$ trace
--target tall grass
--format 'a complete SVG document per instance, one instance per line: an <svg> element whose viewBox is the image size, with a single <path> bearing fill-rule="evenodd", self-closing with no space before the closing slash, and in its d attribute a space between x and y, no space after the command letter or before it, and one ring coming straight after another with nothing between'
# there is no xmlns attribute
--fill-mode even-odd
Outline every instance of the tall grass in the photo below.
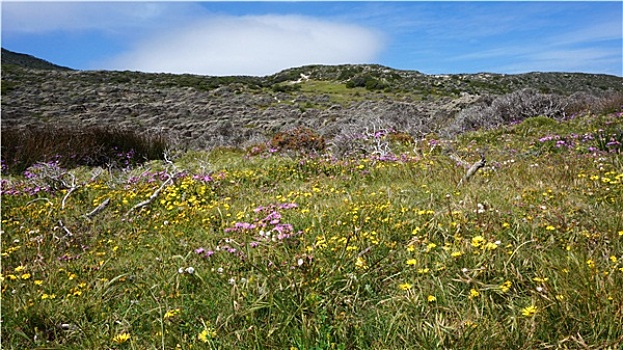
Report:
<svg viewBox="0 0 623 350"><path fill-rule="evenodd" d="M623 154L616 138L623 125L621 114L579 116L565 121L535 119L489 131L468 133L455 140L435 140L435 146L393 157L364 156L340 159L320 155L296 156L267 151L248 155L238 150L217 149L209 153L192 152L170 162L153 161L123 173L115 170L94 177L84 168L67 171L80 181L76 190L37 191L33 198L33 180L17 176L4 179L2 199L2 347L8 349L38 348L193 349L424 349L561 348L618 349L623 343ZM466 170L441 150L445 145L468 163L479 159L478 151L486 148L488 165L457 189ZM111 203L95 216L83 216L108 199ZM610 140L610 146L599 147L600 137ZM134 211L129 210L145 200L150 203Z"/></svg>
<svg viewBox="0 0 623 350"><path fill-rule="evenodd" d="M63 167L70 168L83 165L90 166L108 166L125 167L149 160L162 159L163 154L167 147L167 140L159 135L142 135L133 130L121 129L115 127L67 128L50 126L39 128L21 128L11 127L3 128L1 141L3 169L13 174L20 174L29 167L38 163L57 162Z"/></svg>

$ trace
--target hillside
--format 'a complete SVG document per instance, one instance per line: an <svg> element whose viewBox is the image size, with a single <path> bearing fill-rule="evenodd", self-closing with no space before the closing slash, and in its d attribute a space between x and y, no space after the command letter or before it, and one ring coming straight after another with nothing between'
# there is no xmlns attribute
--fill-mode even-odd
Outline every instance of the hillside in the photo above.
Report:
<svg viewBox="0 0 623 350"><path fill-rule="evenodd" d="M2 242L1 250L2 348L11 349L501 349L621 349L623 345L623 101L621 78L580 74L475 75L435 77L377 66L316 66L291 69L269 77L210 77L122 72L74 72L3 65L1 184ZM172 149L151 132L170 138L179 149ZM219 146L208 150L183 150Z"/></svg>
<svg viewBox="0 0 623 350"><path fill-rule="evenodd" d="M73 69L66 67L57 65L42 59L29 55L15 52L2 48L1 51L1 59L2 65L15 65L27 68L37 69L52 70L61 70L68 71Z"/></svg>
<svg viewBox="0 0 623 350"><path fill-rule="evenodd" d="M16 64L6 65L3 50L2 89L2 127L73 126L98 126L111 125L164 135L182 148L207 148L224 145L239 147L269 139L277 132L298 127L311 128L330 140L347 131L357 132L367 128L392 128L418 135L434 132L449 135L480 127L493 126L532 115L516 115L510 110L519 108L551 117L563 117L597 96L623 90L623 79L615 76L574 73L533 73L514 75L491 74L427 75L414 71L403 71L377 65L307 66L289 69L270 76L260 77L241 76L219 77L110 71L72 71L64 69L34 69L37 59L12 60ZM9 55L6 60L12 57L31 57L26 55Z"/></svg>

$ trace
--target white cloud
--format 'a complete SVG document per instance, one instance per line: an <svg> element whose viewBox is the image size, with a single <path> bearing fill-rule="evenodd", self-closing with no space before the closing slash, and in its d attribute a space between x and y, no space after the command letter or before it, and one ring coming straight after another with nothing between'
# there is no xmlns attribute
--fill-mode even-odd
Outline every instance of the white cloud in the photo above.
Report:
<svg viewBox="0 0 623 350"><path fill-rule="evenodd" d="M171 20L175 21L184 18L195 15L201 11L201 7L193 4L183 3L174 3L118 2L2 2L2 30L12 34L24 33L28 34L61 31L98 30L122 34L127 34L129 29L154 28L167 23Z"/></svg>
<svg viewBox="0 0 623 350"><path fill-rule="evenodd" d="M137 44L131 51L118 56L103 65L109 69L154 72L187 73L206 75L268 75L286 68L310 64L364 63L373 61L375 57L382 49L383 41L381 34L359 26L325 21L309 17L286 15L265 15L261 16L225 17L210 17L154 36Z"/></svg>

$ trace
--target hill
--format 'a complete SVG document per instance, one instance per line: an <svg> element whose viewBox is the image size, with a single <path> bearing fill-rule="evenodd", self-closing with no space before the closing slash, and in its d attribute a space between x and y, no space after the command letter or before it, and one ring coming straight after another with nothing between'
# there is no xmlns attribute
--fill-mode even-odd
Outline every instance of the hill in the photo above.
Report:
<svg viewBox="0 0 623 350"><path fill-rule="evenodd" d="M1 59L2 65L15 65L20 66L26 68L38 69L53 70L73 70L67 67L61 66L54 64L42 59L29 55L15 52L2 48L1 51Z"/></svg>
<svg viewBox="0 0 623 350"><path fill-rule="evenodd" d="M596 99L606 95L623 91L623 79L615 76L575 73L532 73L513 75L485 73L474 74L428 75L415 71L398 70L378 65L316 65L293 68L265 77L238 76L218 77L183 74L153 74L124 71L74 71L66 69L39 69L35 61L48 68L59 67L27 55L10 53L5 56L3 50L2 85L2 127L30 128L50 125L80 127L113 125L147 133L160 133L180 147L200 149L221 146L245 147L251 144L268 140L278 132L299 127L313 129L329 141L371 128L401 130L415 136L432 133L450 135L481 127L490 127L536 115L561 118L574 113Z"/></svg>

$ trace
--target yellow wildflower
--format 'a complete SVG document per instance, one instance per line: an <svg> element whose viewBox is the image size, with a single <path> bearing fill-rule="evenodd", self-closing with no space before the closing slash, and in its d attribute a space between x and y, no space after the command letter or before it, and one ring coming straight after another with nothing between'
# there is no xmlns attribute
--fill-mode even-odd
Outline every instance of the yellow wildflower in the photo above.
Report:
<svg viewBox="0 0 623 350"><path fill-rule="evenodd" d="M417 260L415 259L408 259L406 262L407 265L412 266L417 264Z"/></svg>
<svg viewBox="0 0 623 350"><path fill-rule="evenodd" d="M30 279L31 275L30 273L25 273L21 275L20 278L24 280Z"/></svg>
<svg viewBox="0 0 623 350"><path fill-rule="evenodd" d="M399 289L403 290L407 290L412 288L412 284L406 282L404 283L403 283L398 286L399 288Z"/></svg>
<svg viewBox="0 0 623 350"><path fill-rule="evenodd" d="M430 252L433 249L437 247L438 246L434 243L429 243L427 246L426 252Z"/></svg>
<svg viewBox="0 0 623 350"><path fill-rule="evenodd" d="M166 312L163 318L166 319L174 317L180 313L180 309L178 307L177 309L173 309Z"/></svg>
<svg viewBox="0 0 623 350"><path fill-rule="evenodd" d="M537 313L538 309L536 306L532 305L531 305L527 307L526 307L521 310L522 315L526 317L530 317L535 315Z"/></svg>
<svg viewBox="0 0 623 350"><path fill-rule="evenodd" d="M512 282L507 280L499 286L500 290L504 293L508 292L510 289L512 285Z"/></svg>
<svg viewBox="0 0 623 350"><path fill-rule="evenodd" d="M488 242L485 246L484 248L487 250L494 250L498 248L498 245L493 242Z"/></svg>
<svg viewBox="0 0 623 350"><path fill-rule="evenodd" d="M357 259L355 265L357 268L362 269L367 269L368 267L366 261L361 257L357 257Z"/></svg>
<svg viewBox="0 0 623 350"><path fill-rule="evenodd" d="M475 298L480 296L480 295L479 291L475 289L471 289L470 292L470 294L468 298L471 299Z"/></svg>
<svg viewBox="0 0 623 350"><path fill-rule="evenodd" d="M429 303L430 302L434 302L438 299L436 297L432 295L428 295L427 299Z"/></svg>
<svg viewBox="0 0 623 350"><path fill-rule="evenodd" d="M124 343L130 339L130 334L125 332L116 336L112 339L114 343L120 344Z"/></svg>
<svg viewBox="0 0 623 350"><path fill-rule="evenodd" d="M480 235L473 237L471 241L471 245L474 247L478 247L482 245L481 244L485 242L485 238Z"/></svg>
<svg viewBox="0 0 623 350"><path fill-rule="evenodd" d="M209 341L211 339L216 337L216 331L210 327L206 326L198 335L197 337L200 341L205 343Z"/></svg>

